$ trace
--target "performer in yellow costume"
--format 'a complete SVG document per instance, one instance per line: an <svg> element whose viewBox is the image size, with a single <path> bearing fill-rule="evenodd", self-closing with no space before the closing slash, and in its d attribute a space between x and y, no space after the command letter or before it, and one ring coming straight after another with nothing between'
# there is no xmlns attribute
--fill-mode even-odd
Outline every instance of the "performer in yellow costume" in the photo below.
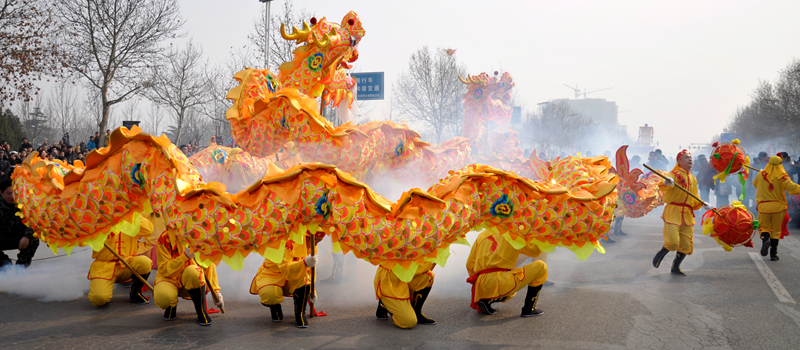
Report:
<svg viewBox="0 0 800 350"><path fill-rule="evenodd" d="M407 283L402 281L390 270L381 265L377 269L374 281L375 292L379 304L375 315L380 319L387 319L390 313L395 325L404 329L411 329L417 324L435 325L436 321L422 314L422 308L431 290L434 279L433 269L436 263L427 262L418 267L413 278Z"/></svg>
<svg viewBox="0 0 800 350"><path fill-rule="evenodd" d="M189 251L188 247L183 246L171 230L166 230L158 240L158 268L154 289L154 298L157 306L165 310L164 319L170 321L176 319L178 296L192 300L198 317L198 321L201 326L208 326L212 322L207 312L206 298L207 280L210 284L211 292L216 293L219 303L215 304L219 308L223 308L224 304L217 277L215 265L211 265L207 268L200 267L193 258L194 254Z"/></svg>
<svg viewBox="0 0 800 350"><path fill-rule="evenodd" d="M785 192L794 195L800 194L800 186L792 181L786 172L782 164L782 158L778 156L772 156L764 170L757 174L753 180L753 185L757 190L756 198L759 224L759 230L761 234L762 242L761 255L766 257L768 250L772 261L778 261L777 249L779 240L788 234L787 224L790 218L787 212L788 208Z"/></svg>
<svg viewBox="0 0 800 350"><path fill-rule="evenodd" d="M262 305L269 307L273 322L283 322L283 316L281 304L285 296L293 296L296 323L298 328L308 328L308 322L305 316L306 304L310 299L313 305L316 300L316 295L310 295L311 270L318 262L318 255L310 255L305 245L296 243L290 240L286 244L283 259L278 265L266 258L250 285L250 294L259 294ZM315 234L315 243L317 244L326 236L320 231Z"/></svg>
<svg viewBox="0 0 800 350"><path fill-rule="evenodd" d="M691 154L685 148L676 157L677 163L671 172L667 174L668 178L661 186L661 190L664 194L665 207L662 217L664 224L663 234L665 242L662 248L653 259L653 266L658 268L661 262L668 252L677 250L677 254L672 266L671 273L679 275L685 275L680 269L680 265L686 256L693 253L693 229L695 222L695 216L694 211L703 208L711 211L711 206L706 202L698 201L674 186L676 184L689 191L696 196L698 195L697 179L691 173L693 162Z"/></svg>
<svg viewBox="0 0 800 350"><path fill-rule="evenodd" d="M518 291L527 286L527 293L520 317L538 316L543 314L542 310L536 308L538 297L543 285L546 281L548 272L545 262L538 260L518 268L514 268L521 254L534 258L538 257L542 253L536 244L530 243L518 250L513 247L501 234L485 230L478 237L473 245L467 263L467 269L470 276L467 282L473 284L472 291L471 307L485 314L491 315L498 312L490 306L495 302L506 302L514 297Z"/></svg>
<svg viewBox="0 0 800 350"><path fill-rule="evenodd" d="M93 252L92 258L96 260L91 264L88 276L90 283L90 290L87 297L93 305L98 307L106 305L112 298L114 284L123 282L133 279L130 295L131 301L140 304L147 304L148 300L141 294L143 283L133 276L132 272L111 252L104 248L97 252ZM150 236L153 231L153 224L145 218L141 218L139 235L132 237L120 232L111 232L105 241L114 250L138 273L146 280L151 272L152 260L145 256L138 256L153 247L139 240Z"/></svg>

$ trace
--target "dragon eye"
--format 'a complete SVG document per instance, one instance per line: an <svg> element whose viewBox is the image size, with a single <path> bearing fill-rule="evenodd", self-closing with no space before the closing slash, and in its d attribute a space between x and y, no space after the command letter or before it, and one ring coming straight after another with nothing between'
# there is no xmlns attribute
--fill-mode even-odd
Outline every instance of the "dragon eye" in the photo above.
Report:
<svg viewBox="0 0 800 350"><path fill-rule="evenodd" d="M357 39L355 37L351 36L350 40L351 44L351 46L356 46L357 43Z"/></svg>

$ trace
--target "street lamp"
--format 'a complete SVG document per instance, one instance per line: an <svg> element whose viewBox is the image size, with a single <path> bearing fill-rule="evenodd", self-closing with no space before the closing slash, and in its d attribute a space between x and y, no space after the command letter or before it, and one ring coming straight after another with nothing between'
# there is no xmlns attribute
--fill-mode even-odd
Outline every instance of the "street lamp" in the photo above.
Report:
<svg viewBox="0 0 800 350"><path fill-rule="evenodd" d="M265 15L265 64L264 68L267 69L269 68L269 60L268 62L269 54L269 28L270 8L270 4L272 0L259 0L259 2L265 3L266 8Z"/></svg>

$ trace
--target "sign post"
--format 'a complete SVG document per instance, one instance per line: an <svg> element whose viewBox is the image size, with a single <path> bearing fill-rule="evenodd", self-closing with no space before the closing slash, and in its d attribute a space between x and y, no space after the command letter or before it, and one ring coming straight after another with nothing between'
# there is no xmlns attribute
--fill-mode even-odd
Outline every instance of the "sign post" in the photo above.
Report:
<svg viewBox="0 0 800 350"><path fill-rule="evenodd" d="M356 94L356 100L364 101L365 100L384 100L384 72L369 72L367 73L352 73L351 76L356 82L357 91Z"/></svg>

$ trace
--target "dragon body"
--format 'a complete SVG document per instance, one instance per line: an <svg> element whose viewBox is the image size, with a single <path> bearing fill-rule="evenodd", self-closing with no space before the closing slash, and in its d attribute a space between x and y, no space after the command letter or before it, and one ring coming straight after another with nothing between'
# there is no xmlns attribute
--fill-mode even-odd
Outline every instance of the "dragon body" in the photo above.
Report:
<svg viewBox="0 0 800 350"><path fill-rule="evenodd" d="M637 168L631 170L630 165L626 152L628 145L619 148L616 154L616 172L619 177L618 194L617 204L618 208L616 215L634 218L638 218L644 216L657 207L663 205L663 194L659 189L659 184L663 181L661 177L651 172L646 175L643 174L642 170Z"/></svg>
<svg viewBox="0 0 800 350"><path fill-rule="evenodd" d="M286 241L303 242L307 232L323 232L331 237L335 248L392 269L403 281L411 280L418 264L430 261L445 265L450 244L463 242L468 231L483 229L500 232L515 248L533 242L547 252L562 246L575 252L579 259L586 259L595 249L603 251L600 241L610 226L618 182L606 157L587 158L569 157L544 163L533 154L529 161L507 155L484 157L481 164L473 164L469 139L457 138L433 147L407 126L385 121L354 125L349 123L335 127L319 114L316 95L333 104L353 98L348 94L350 81L342 72L358 57L356 47L364 32L359 19L352 11L338 24L321 21L283 36L304 44L295 51L295 59L282 66L278 76L267 70L245 69L234 76L241 83L227 94L234 103L227 113L235 140L244 150L212 146L188 160L165 136L153 137L137 127L114 129L108 146L91 152L85 161L71 165L43 160L34 151L14 173L14 190L26 224L54 251L88 245L98 251L111 231L135 236L142 221L156 216L196 253L197 261L206 266L224 261L237 270L252 251L278 263L282 258ZM431 186L425 191L412 187L394 203L376 193L364 182L386 178Z"/></svg>
<svg viewBox="0 0 800 350"><path fill-rule="evenodd" d="M68 251L77 246L89 245L98 251L110 232L137 233L139 223L151 214L165 221L167 227L190 246L202 264L225 262L239 269L245 256L254 251L276 262L282 258L287 240L302 242L307 231L322 231L331 237L335 247L372 263L391 267L402 278L413 276L417 264L432 260L444 266L451 243L462 242L469 231L480 229L499 230L512 243L520 246L532 241L549 251L558 246L566 247L585 259L594 249L602 249L598 241L608 229L614 196L616 177L608 172L610 164L603 158L569 158L559 161L548 169L542 166L537 169L542 177L556 183L535 182L489 166L470 165L451 173L425 191L413 189L403 194L397 202L390 202L353 177L331 165L315 163L298 165L285 170L270 164L265 176L238 193L228 193L224 185L217 182L205 183L186 157L164 136L156 138L135 127L130 131L122 127L112 133L109 146L91 153L85 164L78 162L72 165L40 159L36 154L30 156L14 174L14 189L26 223L54 250L60 247Z"/></svg>

